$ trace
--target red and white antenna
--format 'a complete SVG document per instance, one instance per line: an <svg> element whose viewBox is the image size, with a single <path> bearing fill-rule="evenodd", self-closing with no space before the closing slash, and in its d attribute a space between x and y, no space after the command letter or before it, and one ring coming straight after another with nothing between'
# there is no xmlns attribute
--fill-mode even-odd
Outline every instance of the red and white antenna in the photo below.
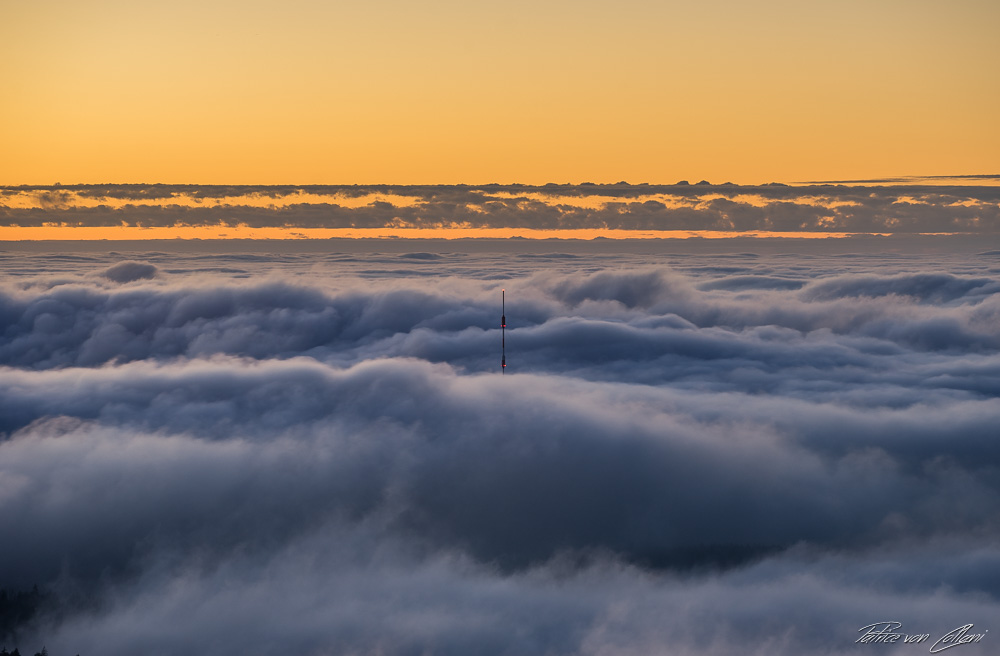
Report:
<svg viewBox="0 0 1000 656"><path fill-rule="evenodd" d="M502 315L501 319L502 337L502 354L501 367L502 375L505 371L506 364L505 353L505 328L506 324L505 311L505 290L502 288Z"/></svg>

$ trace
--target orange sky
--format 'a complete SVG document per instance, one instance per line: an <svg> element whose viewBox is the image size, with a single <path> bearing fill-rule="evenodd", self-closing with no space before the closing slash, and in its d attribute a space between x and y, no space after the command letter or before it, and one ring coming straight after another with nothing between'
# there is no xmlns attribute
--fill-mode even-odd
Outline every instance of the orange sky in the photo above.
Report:
<svg viewBox="0 0 1000 656"><path fill-rule="evenodd" d="M36 0L0 8L0 185L96 182L417 184L473 182L673 182L679 179L748 183L924 174L1000 173L1000 2L844 1L833 3L708 1L690 4L658 1L408 2L389 0L349 3L306 0L275 2L213 0L158 2Z"/></svg>

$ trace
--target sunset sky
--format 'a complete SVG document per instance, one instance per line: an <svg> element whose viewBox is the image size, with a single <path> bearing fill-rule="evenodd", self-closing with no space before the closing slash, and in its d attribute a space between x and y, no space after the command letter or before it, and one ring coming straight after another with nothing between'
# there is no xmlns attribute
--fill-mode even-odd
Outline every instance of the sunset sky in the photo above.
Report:
<svg viewBox="0 0 1000 656"><path fill-rule="evenodd" d="M0 185L150 182L209 184L408 184L592 182L672 183L680 179L747 184L910 175L998 173L1000 154L1000 4L991 1L741 2L562 1L485 3L467 2L178 1L153 3L39 0L0 7L0 145Z"/></svg>

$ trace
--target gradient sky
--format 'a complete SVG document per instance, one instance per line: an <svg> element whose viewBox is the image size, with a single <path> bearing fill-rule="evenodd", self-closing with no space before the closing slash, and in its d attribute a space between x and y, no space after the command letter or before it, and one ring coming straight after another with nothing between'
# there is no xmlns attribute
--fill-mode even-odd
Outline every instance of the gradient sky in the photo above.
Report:
<svg viewBox="0 0 1000 656"><path fill-rule="evenodd" d="M470 2L365 2L182 0L152 3L43 0L29 3L4 2L0 11L0 144L0 184L36 184L96 182L413 184L475 182L673 182L681 178L747 183L923 174L995 173L1000 167L1000 39L1000 3L984 1L768 2Z"/></svg>

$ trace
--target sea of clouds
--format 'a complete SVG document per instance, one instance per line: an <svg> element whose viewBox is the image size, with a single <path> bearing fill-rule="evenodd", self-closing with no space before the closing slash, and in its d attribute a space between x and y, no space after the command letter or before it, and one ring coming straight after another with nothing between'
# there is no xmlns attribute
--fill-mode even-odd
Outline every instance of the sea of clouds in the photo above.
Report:
<svg viewBox="0 0 1000 656"><path fill-rule="evenodd" d="M5 252L0 260L0 588L44 591L44 607L6 643L53 654L636 654L920 654L954 628L972 623L982 642L956 646L951 656L994 653L1000 631L1000 253L866 254L841 245L837 252L620 253L572 252L452 251L445 242L435 251L369 248L358 252ZM856 644L864 625L901 621L900 633L931 635L923 644ZM507 289L507 373L500 372L500 289Z"/></svg>

